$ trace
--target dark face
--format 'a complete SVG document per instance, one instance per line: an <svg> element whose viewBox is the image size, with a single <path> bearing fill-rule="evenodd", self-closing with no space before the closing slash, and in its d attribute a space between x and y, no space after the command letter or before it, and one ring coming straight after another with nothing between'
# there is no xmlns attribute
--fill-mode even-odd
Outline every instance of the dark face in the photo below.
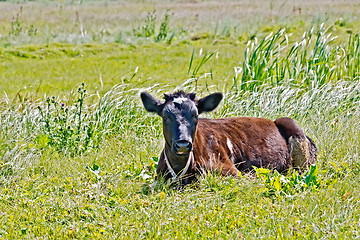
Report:
<svg viewBox="0 0 360 240"><path fill-rule="evenodd" d="M188 98L180 97L178 98L174 98L173 101L168 102L164 107L162 115L163 121L163 132L166 142L171 148L174 153L178 155L185 155L189 153L192 149L192 144L194 139L198 118L198 110L194 102Z"/></svg>
<svg viewBox="0 0 360 240"><path fill-rule="evenodd" d="M195 94L188 94L183 92L179 92L169 95L165 95L165 103L153 97L147 92L141 93L141 98L147 111L156 113L163 118L163 133L167 144L173 153L179 156L186 155L193 149L193 143L198 120L198 115L204 112L211 111L217 107L222 98L222 93L215 93L198 100L195 99Z"/></svg>

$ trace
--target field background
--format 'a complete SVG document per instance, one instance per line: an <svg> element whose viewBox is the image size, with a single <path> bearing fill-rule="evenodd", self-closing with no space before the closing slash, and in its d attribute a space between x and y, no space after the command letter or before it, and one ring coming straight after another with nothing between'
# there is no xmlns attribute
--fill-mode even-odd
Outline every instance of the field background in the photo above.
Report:
<svg viewBox="0 0 360 240"><path fill-rule="evenodd" d="M260 239L356 239L360 237L359 143L360 97L360 1L278 1L274 0L236 1L172 1L168 0L148 1L0 1L0 239L92 238L107 239ZM215 173L202 176L198 183L180 190L161 181L154 183L156 164L163 145L161 119L144 111L138 94L145 90L158 97L175 90L197 91L199 98L216 90L226 95L218 109L204 117L254 116L274 119L284 116L293 117L318 146L318 163L302 176L292 171L285 177L259 168L257 176L244 174L238 178L222 178Z"/></svg>

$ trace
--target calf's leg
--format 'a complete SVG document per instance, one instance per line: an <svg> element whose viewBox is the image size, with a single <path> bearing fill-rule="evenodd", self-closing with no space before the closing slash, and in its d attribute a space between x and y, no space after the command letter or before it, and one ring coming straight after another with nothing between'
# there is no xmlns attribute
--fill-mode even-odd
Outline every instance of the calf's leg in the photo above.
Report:
<svg viewBox="0 0 360 240"><path fill-rule="evenodd" d="M315 163L316 159L316 154L317 150L313 140L306 136L300 127L293 119L284 117L285 118L280 118L274 121L278 128L281 134L287 142L291 159L291 166L301 172L307 169L311 164Z"/></svg>
<svg viewBox="0 0 360 240"><path fill-rule="evenodd" d="M221 174L224 176L239 176L240 172L239 171L235 166L234 164L226 164L228 165L223 165L223 167L221 169Z"/></svg>

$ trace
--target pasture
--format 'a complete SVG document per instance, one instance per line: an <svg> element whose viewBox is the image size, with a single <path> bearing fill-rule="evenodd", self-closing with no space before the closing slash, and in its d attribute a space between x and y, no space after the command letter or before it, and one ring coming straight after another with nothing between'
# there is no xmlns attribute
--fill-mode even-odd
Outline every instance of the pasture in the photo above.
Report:
<svg viewBox="0 0 360 240"><path fill-rule="evenodd" d="M157 0L151 1L11 1L0 1L0 239L43 239L60 238L97 239L354 239L360 238L360 163L359 159L360 133L360 4L356 1L244 1ZM198 182L180 190L161 180L154 184L157 162L164 144L161 118L146 112L141 103L140 92L147 91L157 97L175 90L196 91L199 98L219 90L225 97L216 111L203 115L209 118L241 116L265 117L273 120L285 116L294 118L308 136L314 140L318 148L318 162L302 175L293 172L283 175L260 168L253 174L243 174L237 178L218 176L215 172L202 176Z"/></svg>

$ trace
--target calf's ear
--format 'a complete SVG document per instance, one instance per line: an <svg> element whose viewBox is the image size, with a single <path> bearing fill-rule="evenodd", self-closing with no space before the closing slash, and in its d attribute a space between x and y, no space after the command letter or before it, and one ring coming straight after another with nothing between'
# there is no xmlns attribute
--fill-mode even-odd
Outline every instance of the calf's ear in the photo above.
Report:
<svg viewBox="0 0 360 240"><path fill-rule="evenodd" d="M147 92L143 92L140 94L141 98L141 99L145 108L148 112L154 112L158 114L159 115L161 115L161 108L162 102L158 99L152 96Z"/></svg>
<svg viewBox="0 0 360 240"><path fill-rule="evenodd" d="M219 104L223 97L222 93L217 92L219 93L214 93L207 96L198 100L197 106L198 108L198 112L199 114L203 112L209 112L215 109Z"/></svg>

